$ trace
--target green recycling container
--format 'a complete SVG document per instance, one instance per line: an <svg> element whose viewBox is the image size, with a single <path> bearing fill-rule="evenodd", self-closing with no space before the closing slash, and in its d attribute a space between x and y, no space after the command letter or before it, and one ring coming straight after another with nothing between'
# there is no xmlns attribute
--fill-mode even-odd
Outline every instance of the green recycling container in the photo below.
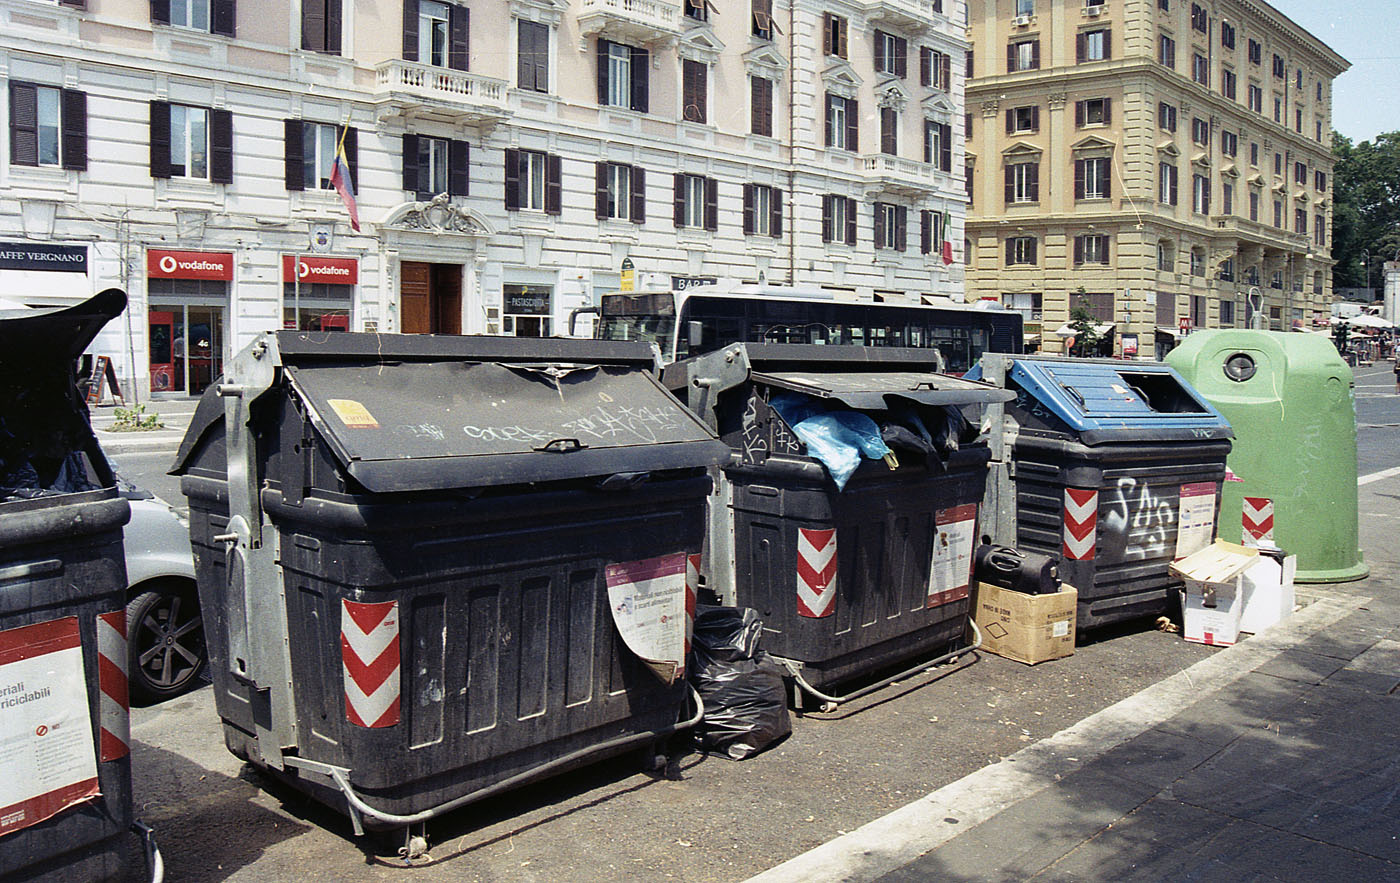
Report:
<svg viewBox="0 0 1400 883"><path fill-rule="evenodd" d="M1228 460L1219 521L1221 539L1234 541L1235 524L1245 545L1275 546L1297 555L1297 581L1312 583L1342 582L1366 577L1369 571L1358 548L1358 503L1355 408L1352 372L1327 336L1315 334L1226 329L1193 332L1165 359L1230 421L1236 439Z"/></svg>

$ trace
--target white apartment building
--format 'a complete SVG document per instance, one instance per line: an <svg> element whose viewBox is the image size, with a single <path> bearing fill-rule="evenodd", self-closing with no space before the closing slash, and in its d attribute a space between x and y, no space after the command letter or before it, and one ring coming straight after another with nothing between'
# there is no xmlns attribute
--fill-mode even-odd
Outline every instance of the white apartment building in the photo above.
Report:
<svg viewBox="0 0 1400 883"><path fill-rule="evenodd" d="M269 329L540 335L565 334L569 313L620 286L625 260L643 283L681 286L718 280L816 283L847 299L917 302L940 294L962 301L964 0L420 0L354 4L339 0L0 0L0 63L7 124L0 138L0 298L34 304L67 304L113 285L128 291L130 307L93 345L140 394L197 392L255 335ZM357 194L358 232L330 181L333 157L342 144ZM954 243L951 265L941 255L943 241Z"/></svg>

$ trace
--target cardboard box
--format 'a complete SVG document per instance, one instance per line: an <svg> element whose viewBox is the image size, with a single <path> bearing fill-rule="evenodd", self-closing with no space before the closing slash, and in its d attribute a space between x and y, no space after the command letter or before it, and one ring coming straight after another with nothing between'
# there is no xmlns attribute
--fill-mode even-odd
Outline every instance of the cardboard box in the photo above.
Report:
<svg viewBox="0 0 1400 883"><path fill-rule="evenodd" d="M1260 559L1244 572L1243 588L1244 604L1240 625L1240 632L1257 633L1292 615L1295 604L1294 578L1297 564L1296 557L1284 551L1260 547Z"/></svg>
<svg viewBox="0 0 1400 883"><path fill-rule="evenodd" d="M1228 646L1237 642L1244 605L1243 573L1259 561L1259 550L1218 540L1211 545L1173 563L1169 570L1184 581L1182 604L1184 625L1183 634L1188 641L1216 646Z"/></svg>
<svg viewBox="0 0 1400 883"><path fill-rule="evenodd" d="M988 584L975 583L973 593L974 620L982 635L982 647L991 653L1028 664L1069 656L1074 652L1077 616L1077 589L1067 586L1055 594L1032 595Z"/></svg>

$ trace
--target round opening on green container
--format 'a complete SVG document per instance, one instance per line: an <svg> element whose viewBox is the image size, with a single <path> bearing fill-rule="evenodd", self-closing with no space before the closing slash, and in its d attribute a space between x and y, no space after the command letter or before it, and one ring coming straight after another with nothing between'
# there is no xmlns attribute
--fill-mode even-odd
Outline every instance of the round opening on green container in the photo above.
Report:
<svg viewBox="0 0 1400 883"><path fill-rule="evenodd" d="M1246 353L1235 353L1225 360L1223 368L1225 375L1231 380L1237 382L1245 382L1252 378L1257 372L1257 366L1254 359Z"/></svg>

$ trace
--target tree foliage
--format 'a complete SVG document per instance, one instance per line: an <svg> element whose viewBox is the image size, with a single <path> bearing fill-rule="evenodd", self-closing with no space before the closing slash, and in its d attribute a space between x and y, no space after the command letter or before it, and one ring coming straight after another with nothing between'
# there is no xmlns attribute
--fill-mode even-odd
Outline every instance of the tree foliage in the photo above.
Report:
<svg viewBox="0 0 1400 883"><path fill-rule="evenodd" d="M1381 287L1381 268L1382 262L1400 259L1400 132L1383 133L1374 140L1356 144L1341 134L1333 132L1333 151L1336 161L1333 178L1334 212L1332 238L1332 256L1336 263L1334 270L1334 287ZM1370 283L1366 281L1367 271L1362 258L1363 250L1369 253Z"/></svg>
<svg viewBox="0 0 1400 883"><path fill-rule="evenodd" d="M1081 285L1076 292L1077 302L1071 308L1068 325L1074 330L1074 342L1069 354L1082 357L1097 355L1102 345L1104 337L1098 331L1099 322L1092 313L1087 302L1085 289Z"/></svg>

